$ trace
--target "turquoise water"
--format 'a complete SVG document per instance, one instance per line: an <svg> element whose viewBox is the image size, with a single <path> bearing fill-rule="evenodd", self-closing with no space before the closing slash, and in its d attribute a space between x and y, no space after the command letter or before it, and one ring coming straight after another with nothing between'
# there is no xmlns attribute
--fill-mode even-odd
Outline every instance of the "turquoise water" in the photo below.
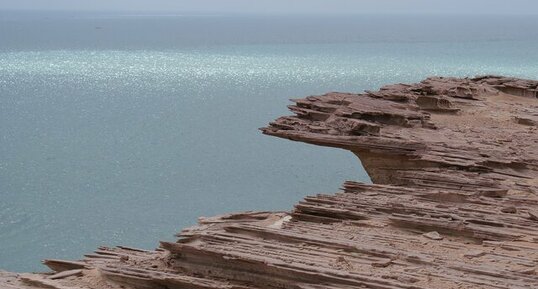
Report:
<svg viewBox="0 0 538 289"><path fill-rule="evenodd" d="M287 114L288 99L332 91L359 91L376 88L387 83L417 81L429 75L472 76L480 74L500 74L531 78L538 77L538 20L513 17L482 17L372 16L339 18L323 17L232 16L157 16L102 14L78 14L0 13L0 268L17 271L43 270L38 261L44 258L77 258L101 245L126 245L153 249L159 240L174 240L173 233L196 222L197 217L241 210L290 210L294 202L309 194L336 191L345 179L369 181L355 156L345 151L317 147L264 136L257 130L278 116Z"/></svg>

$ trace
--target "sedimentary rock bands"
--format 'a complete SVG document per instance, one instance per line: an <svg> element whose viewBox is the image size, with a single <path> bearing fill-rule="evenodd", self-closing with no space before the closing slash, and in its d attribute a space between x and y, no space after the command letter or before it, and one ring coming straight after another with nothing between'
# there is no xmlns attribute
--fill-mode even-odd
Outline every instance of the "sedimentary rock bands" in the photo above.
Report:
<svg viewBox="0 0 538 289"><path fill-rule="evenodd" d="M240 289L403 288L538 288L538 82L497 76L485 76L474 78L429 78L419 83L390 85L360 94L334 93L294 100L290 108L294 115L280 118L261 130L265 134L307 143L349 150L358 156L374 184L346 182L339 193L310 196L297 204L292 212L248 212L200 219L199 225L182 231L177 242L162 242L159 249L150 251L124 247L101 248L79 261L49 260L43 261L53 272L49 274L22 274L0 273L1 288L179 288L200 289L221 288Z"/></svg>

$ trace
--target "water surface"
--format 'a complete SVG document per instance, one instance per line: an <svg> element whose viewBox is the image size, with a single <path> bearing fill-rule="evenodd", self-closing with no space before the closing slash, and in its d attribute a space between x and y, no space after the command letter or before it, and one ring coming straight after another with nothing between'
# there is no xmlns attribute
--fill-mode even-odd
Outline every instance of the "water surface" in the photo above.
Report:
<svg viewBox="0 0 538 289"><path fill-rule="evenodd" d="M0 268L18 271L43 270L38 261L44 258L77 258L101 245L126 245L153 249L158 240L174 240L173 233L195 223L197 217L241 210L286 210L307 194L336 191L345 179L368 181L367 176L354 156L349 152L312 146L264 136L257 130L278 116L287 114L288 99L332 91L357 92L390 83L417 81L429 75L472 76L480 74L500 74L530 78L538 76L538 19L520 17L406 16L288 16L148 15L0 12Z"/></svg>

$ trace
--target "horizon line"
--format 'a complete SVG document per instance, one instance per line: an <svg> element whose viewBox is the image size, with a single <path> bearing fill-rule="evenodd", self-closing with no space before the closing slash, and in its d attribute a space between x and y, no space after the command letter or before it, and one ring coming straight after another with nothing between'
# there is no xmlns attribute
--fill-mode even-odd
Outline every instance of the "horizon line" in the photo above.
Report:
<svg viewBox="0 0 538 289"><path fill-rule="evenodd" d="M526 13L514 12L508 12L504 13L494 12L472 13L468 12L452 12L430 11L385 11L381 12L375 11L359 11L355 12L339 11L327 12L275 11L264 12L260 11L211 11L189 10L145 10L113 9L110 10L100 9L78 10L74 9L22 9L0 8L0 12L34 12L55 13L103 13L126 14L134 16L201 16L205 15L218 16L248 15L273 16L283 15L290 16L306 16L310 15L315 16L345 16L378 15L418 15L425 16L429 15L434 16L538 16L538 12L530 12Z"/></svg>

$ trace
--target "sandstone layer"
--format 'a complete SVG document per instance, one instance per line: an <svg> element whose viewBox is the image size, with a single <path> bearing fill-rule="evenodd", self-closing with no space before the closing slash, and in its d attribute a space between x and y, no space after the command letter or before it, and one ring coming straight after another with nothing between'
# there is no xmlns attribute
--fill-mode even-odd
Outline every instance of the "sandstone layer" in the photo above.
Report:
<svg viewBox="0 0 538 289"><path fill-rule="evenodd" d="M358 156L374 184L346 182L339 193L310 196L297 204L292 212L248 212L200 219L199 225L182 231L177 242L162 242L159 249L151 251L123 247L101 248L79 261L47 260L43 262L54 272L46 274L22 274L0 273L0 288L93 288L174 288L203 289L220 288L239 289L404 288L538 288L538 82L497 76L472 78L429 78L419 83L390 85L360 94L332 93L295 100L290 109L295 115L280 118L261 130L266 134L297 141L349 150Z"/></svg>

